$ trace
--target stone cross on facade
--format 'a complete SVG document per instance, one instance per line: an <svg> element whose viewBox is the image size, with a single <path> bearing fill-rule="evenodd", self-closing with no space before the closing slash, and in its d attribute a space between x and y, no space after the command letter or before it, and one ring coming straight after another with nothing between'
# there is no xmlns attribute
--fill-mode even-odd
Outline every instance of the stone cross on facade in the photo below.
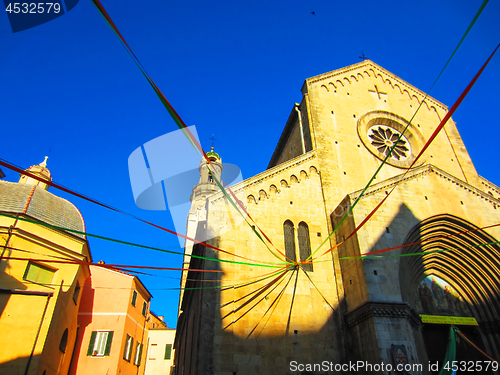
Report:
<svg viewBox="0 0 500 375"><path fill-rule="evenodd" d="M375 86L374 84L375 90L367 90L374 95L375 93L379 100L380 99L387 97L387 93L385 92L380 92L376 84Z"/></svg>

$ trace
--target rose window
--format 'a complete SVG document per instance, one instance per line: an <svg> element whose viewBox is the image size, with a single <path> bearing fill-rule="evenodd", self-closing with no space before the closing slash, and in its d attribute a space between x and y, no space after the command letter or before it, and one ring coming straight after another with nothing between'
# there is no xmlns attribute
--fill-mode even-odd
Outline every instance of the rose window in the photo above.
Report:
<svg viewBox="0 0 500 375"><path fill-rule="evenodd" d="M392 128L381 125L375 125L369 129L367 135L372 145L382 154L386 156L390 153L392 147L395 145L391 157L399 161L407 159L412 154L408 140L399 132Z"/></svg>

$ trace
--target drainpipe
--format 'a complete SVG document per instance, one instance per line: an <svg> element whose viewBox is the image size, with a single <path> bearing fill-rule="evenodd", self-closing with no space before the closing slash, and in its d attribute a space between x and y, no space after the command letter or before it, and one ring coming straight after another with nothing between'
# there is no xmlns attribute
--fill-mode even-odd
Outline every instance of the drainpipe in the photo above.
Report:
<svg viewBox="0 0 500 375"><path fill-rule="evenodd" d="M301 142L302 149L302 153L305 154L306 152L304 139L303 126L301 117L301 113L299 108L299 104L296 103L295 107L294 108L298 115L299 126L300 130Z"/></svg>

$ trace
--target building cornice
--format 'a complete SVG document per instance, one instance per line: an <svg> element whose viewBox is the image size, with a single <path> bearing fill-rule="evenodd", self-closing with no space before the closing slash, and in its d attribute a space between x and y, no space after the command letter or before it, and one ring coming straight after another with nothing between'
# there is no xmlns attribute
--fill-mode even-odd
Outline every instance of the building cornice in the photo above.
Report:
<svg viewBox="0 0 500 375"><path fill-rule="evenodd" d="M402 303L374 302L368 301L345 315L346 322L350 328L366 320L373 318L396 318L408 320L414 328L419 328L422 324L419 315L406 303Z"/></svg>
<svg viewBox="0 0 500 375"><path fill-rule="evenodd" d="M312 150L287 161L258 174L230 187L231 191L236 195L263 182L273 178L281 174L285 171L289 170L316 158L316 150ZM224 195L220 191L209 197L210 204L216 202L224 198Z"/></svg>
<svg viewBox="0 0 500 375"><path fill-rule="evenodd" d="M351 83L352 72L357 71L362 75L365 73L370 77L369 70L372 70L375 77L380 76L383 82L389 81L394 89L396 85L392 84L392 80L396 82L402 94L407 91L410 98L414 95L413 94L417 96L419 103L424 99L446 111L449 110L447 106L435 99L427 95L423 92L405 81L399 77L378 65L370 60L365 60L365 61L336 70L316 76L306 79L305 85L308 85L324 81L332 81L333 86L338 80L342 86L344 85L342 81L346 80ZM335 77L335 81L331 80ZM356 76L353 77L357 80Z"/></svg>
<svg viewBox="0 0 500 375"><path fill-rule="evenodd" d="M394 187L402 182L408 182L417 178L427 176L433 173L465 190L471 194L476 196L492 204L495 208L500 206L500 200L471 185L444 171L437 167L430 164L427 164L413 169L406 174L401 174L370 186L364 194L361 199L383 192L384 194ZM348 194L349 198L354 201L362 193L363 189L361 189L352 193Z"/></svg>

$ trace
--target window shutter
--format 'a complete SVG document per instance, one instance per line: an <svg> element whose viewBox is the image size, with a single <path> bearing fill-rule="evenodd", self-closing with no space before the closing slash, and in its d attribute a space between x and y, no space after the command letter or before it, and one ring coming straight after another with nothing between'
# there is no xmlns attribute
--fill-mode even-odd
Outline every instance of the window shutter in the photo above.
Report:
<svg viewBox="0 0 500 375"><path fill-rule="evenodd" d="M128 351L130 343L130 337L127 333L126 337L124 349L123 355L123 359L127 360L128 358Z"/></svg>
<svg viewBox="0 0 500 375"><path fill-rule="evenodd" d="M141 343L139 349L138 347L139 352L138 357L138 361L137 365L140 366L141 361L142 351L143 346Z"/></svg>
<svg viewBox="0 0 500 375"><path fill-rule="evenodd" d="M134 289L131 303L134 307L136 305L137 295L138 295L137 290L136 292Z"/></svg>
<svg viewBox="0 0 500 375"><path fill-rule="evenodd" d="M90 341L87 353L87 356L92 356L92 354L94 346L97 333L97 331L92 331Z"/></svg>
<svg viewBox="0 0 500 375"><path fill-rule="evenodd" d="M285 250L285 254L287 258L293 261L297 260L296 259L295 248L294 229L293 224L290 220L286 220L284 224L284 230Z"/></svg>
<svg viewBox="0 0 500 375"><path fill-rule="evenodd" d="M104 355L105 356L109 356L110 352L111 345L113 336L113 331L111 331L108 333L107 340Z"/></svg>
<svg viewBox="0 0 500 375"><path fill-rule="evenodd" d="M165 353L165 358L163 359L167 360L171 359L171 352L172 346L171 344L167 344L166 346Z"/></svg>

